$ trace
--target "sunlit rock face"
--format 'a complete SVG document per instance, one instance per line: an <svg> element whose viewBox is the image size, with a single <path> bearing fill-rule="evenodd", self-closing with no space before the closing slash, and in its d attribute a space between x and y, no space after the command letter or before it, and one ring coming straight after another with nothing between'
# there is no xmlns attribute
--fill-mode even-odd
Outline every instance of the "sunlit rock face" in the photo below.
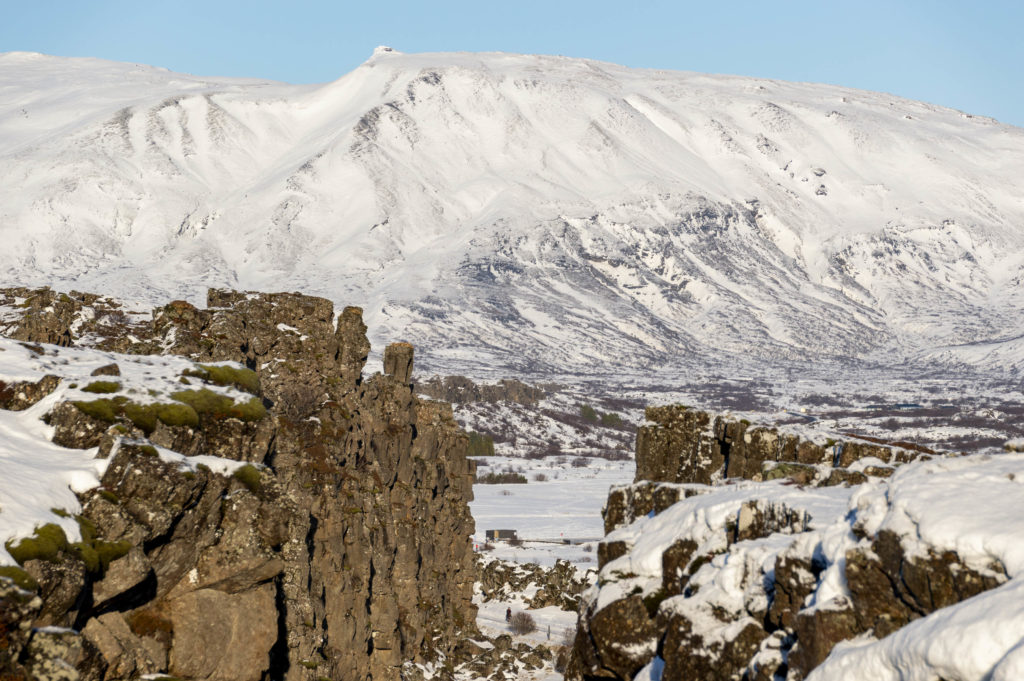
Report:
<svg viewBox="0 0 1024 681"><path fill-rule="evenodd" d="M470 544L472 464L466 459L467 437L454 422L449 405L415 398L411 387L412 345L397 342L384 350L386 374L362 375L369 347L359 308L345 308L336 319L331 301L297 294L251 294L212 289L205 309L180 301L155 309L150 322L92 314L74 329L94 345L115 344L124 352L95 354L109 361L80 394L90 399L57 400L47 417L54 441L66 447L95 450L107 460L97 487L80 493L80 541L69 541L57 524L7 548L19 565L12 574L26 579L40 599L25 617L25 624L72 628L81 634L22 666L33 678L58 657L84 678L102 680L149 674L229 680L351 678L399 679L406 665L443 659L476 625L471 598L476 571ZM47 357L60 349L36 342L62 336L61 314L39 319L32 304L23 306L24 346ZM54 379L6 386L24 402L71 389ZM179 373L160 377L157 352L181 356ZM135 388L139 368L149 382L166 379L170 391ZM77 297L66 303L70 310L92 309L97 299ZM25 300L52 296L50 291L19 291ZM77 354L54 363L71 373Z"/></svg>

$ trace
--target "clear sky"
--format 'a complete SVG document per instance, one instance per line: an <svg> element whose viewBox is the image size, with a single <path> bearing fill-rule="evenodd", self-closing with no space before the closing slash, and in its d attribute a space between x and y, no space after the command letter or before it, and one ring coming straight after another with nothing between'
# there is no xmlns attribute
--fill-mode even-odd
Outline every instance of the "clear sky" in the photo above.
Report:
<svg viewBox="0 0 1024 681"><path fill-rule="evenodd" d="M367 59L375 46L385 44L404 52L453 51L498 51L549 54L598 59L631 66L685 70L828 83L885 92L944 105L1024 127L1024 0L981 0L854 0L647 1L621 2L562 0L387 2L232 0L0 0L0 51L25 50L65 56L89 56L154 65L198 75L259 77L297 83L333 81Z"/></svg>

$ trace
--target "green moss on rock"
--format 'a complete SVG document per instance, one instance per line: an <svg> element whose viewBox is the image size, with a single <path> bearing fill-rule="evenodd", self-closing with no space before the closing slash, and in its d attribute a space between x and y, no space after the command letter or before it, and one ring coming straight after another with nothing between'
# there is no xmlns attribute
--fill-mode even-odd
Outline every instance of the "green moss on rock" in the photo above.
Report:
<svg viewBox="0 0 1024 681"><path fill-rule="evenodd" d="M112 423L116 420L121 410L114 400L103 398L91 401L77 401L73 402L74 406L78 408L81 412L90 417L99 420Z"/></svg>
<svg viewBox="0 0 1024 681"><path fill-rule="evenodd" d="M38 590L39 586L38 582L22 568L14 566L0 566L0 577L4 577L10 579L18 587L26 591L34 591Z"/></svg>
<svg viewBox="0 0 1024 681"><path fill-rule="evenodd" d="M259 389L259 382L257 374L250 369L216 365L198 365L198 369L192 369L184 371L184 376L194 377L210 383L223 386L232 386L252 394L257 394Z"/></svg>
<svg viewBox="0 0 1024 681"><path fill-rule="evenodd" d="M166 425L171 426L185 426L193 428L198 426L199 420L198 414L193 408L188 405L179 403L158 404L157 414L157 418Z"/></svg>
<svg viewBox="0 0 1024 681"><path fill-rule="evenodd" d="M131 421L135 426L139 428L148 435L155 430L157 423L157 414L156 405L150 404L146 405L142 405L134 403L129 403L123 407L123 415Z"/></svg>
<svg viewBox="0 0 1024 681"><path fill-rule="evenodd" d="M255 397L243 403L236 405L237 417L244 421L250 422L263 419L266 415L266 410L261 400Z"/></svg>
<svg viewBox="0 0 1024 681"><path fill-rule="evenodd" d="M121 384L116 381L101 381L92 382L80 389L85 392L103 394L114 393L121 389Z"/></svg>
<svg viewBox="0 0 1024 681"><path fill-rule="evenodd" d="M20 565L30 560L42 560L50 562L59 562L61 552L68 547L68 540L62 528L54 523L50 523L37 528L33 536L21 539L16 545L13 540L6 543L5 547L13 559Z"/></svg>
<svg viewBox="0 0 1024 681"><path fill-rule="evenodd" d="M127 541L108 542L97 538L97 529L92 521L81 515L74 517L78 523L81 536L81 540L70 545L69 550L83 562L90 573L101 575L107 571L111 562L127 554L130 550L132 545Z"/></svg>
<svg viewBox="0 0 1024 681"><path fill-rule="evenodd" d="M171 397L176 400L189 406L200 416L207 416L215 419L230 418L237 418L246 422L260 420L266 416L266 410L261 401L255 397L243 403L236 403L229 397L204 388L200 390L187 390L174 393Z"/></svg>
<svg viewBox="0 0 1024 681"><path fill-rule="evenodd" d="M115 542L99 541L94 544L94 548L98 556L101 572L105 573L109 567L110 563L128 554L131 549L132 545L129 541L124 540Z"/></svg>
<svg viewBox="0 0 1024 681"><path fill-rule="evenodd" d="M238 480L248 488L252 492L257 492L261 487L261 476L259 471L252 465L247 464L240 467L233 472L232 477Z"/></svg>
<svg viewBox="0 0 1024 681"><path fill-rule="evenodd" d="M120 396L111 399L103 398L91 401L77 401L73 403L81 412L95 419L107 422L113 422L123 417L148 435L156 429L158 421L170 426L183 426L196 427L200 420L195 410L186 404L177 403L162 403L140 404L129 401L127 397Z"/></svg>

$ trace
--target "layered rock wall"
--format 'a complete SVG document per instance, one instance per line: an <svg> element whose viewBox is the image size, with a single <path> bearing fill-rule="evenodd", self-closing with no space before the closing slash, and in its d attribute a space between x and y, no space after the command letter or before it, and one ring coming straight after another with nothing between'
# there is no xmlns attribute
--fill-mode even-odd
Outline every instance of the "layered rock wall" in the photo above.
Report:
<svg viewBox="0 0 1024 681"><path fill-rule="evenodd" d="M543 389L526 384L514 379L503 379L494 384L479 384L464 376L453 376L439 377L435 376L417 386L418 392L433 399L459 404L478 402L512 402L528 406L535 406L547 395Z"/></svg>
<svg viewBox="0 0 1024 681"><path fill-rule="evenodd" d="M296 294L251 294L211 290L206 310L178 301L154 311L152 323L116 340L121 351L173 353L201 362L237 362L253 371L259 383L247 387L264 406L237 418L232 411L198 409L198 423L133 418L117 413L107 419L66 402L50 414L56 442L82 448L96 446L110 458L101 487L83 495L79 523L95 556L68 544L51 558L26 560L22 568L39 583L42 605L32 624L72 627L82 632L81 650L73 662L82 679L118 679L150 674L229 680L399 679L410 662L441 661L454 650L462 632L475 629L475 609L471 602L475 571L469 538L474 527L468 508L474 471L465 456L468 439L453 420L449 405L418 400L409 384L414 352L406 343L387 347L384 374L362 377L369 346L359 308L345 308L336 320L330 301ZM52 314L57 331L38 321L18 325L27 341L74 341L66 315ZM226 476L176 455L211 455L249 464ZM180 380L198 392L217 377L199 365Z"/></svg>
<svg viewBox="0 0 1024 681"><path fill-rule="evenodd" d="M636 444L636 481L709 484L727 478L758 480L797 476L800 483L811 483L817 476L815 468L846 469L862 459L872 457L880 460L879 477L887 474L883 469L932 454L923 448L909 449L863 441L832 439L823 444L769 426L759 425L677 405L648 408L645 413L649 424L639 428ZM830 479L831 470L818 481L833 484L850 481L850 476L839 475ZM863 482L867 477L853 475L852 482Z"/></svg>
<svg viewBox="0 0 1024 681"><path fill-rule="evenodd" d="M856 512L848 510L850 491L810 489L872 480L885 486L896 465L932 458L923 452L862 442L834 442L824 446L776 430L680 407L648 408L650 424L640 429L637 441L637 481L611 491L604 512L606 539L598 546L599 584L583 595L578 630L565 677L573 681L630 680L655 659L662 681L710 680L801 681L823 662L837 643L864 635L882 638L913 621L1004 583L1008 573L997 560L988 565L969 564L953 550L925 549L913 538L906 549L901 537L886 529L870 535ZM815 524L810 510L832 514L825 525ZM786 478L783 485L762 485L773 478ZM900 504L893 496L879 495L883 503Z"/></svg>

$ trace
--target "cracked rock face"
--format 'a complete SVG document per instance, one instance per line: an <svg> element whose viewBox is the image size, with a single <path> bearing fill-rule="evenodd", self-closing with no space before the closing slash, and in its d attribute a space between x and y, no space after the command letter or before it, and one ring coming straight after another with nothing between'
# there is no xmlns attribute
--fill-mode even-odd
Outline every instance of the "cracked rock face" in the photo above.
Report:
<svg viewBox="0 0 1024 681"><path fill-rule="evenodd" d="M49 415L56 441L68 447L99 447L111 459L99 488L83 494L79 525L90 528L92 553L69 546L52 561L30 560L22 567L39 582L42 605L31 621L80 630L77 674L92 681L156 674L230 681L345 679L399 679L403 664L435 660L452 653L463 629L474 628L471 499L472 465L466 458L467 438L454 421L449 406L417 399L410 384L413 346L398 343L385 350L386 375L362 376L369 347L359 308L347 308L336 318L330 301L296 294L249 294L211 290L206 310L179 301L157 309L148 328L133 328L132 352L160 350L204 362L234 361L252 369L259 381L253 392L266 408L266 416L244 421L225 413L204 414L197 424L170 425L160 422L147 434L127 418L104 422L69 403L58 404ZM231 475L160 456L152 444L187 455L205 454L247 464ZM69 316L64 313L31 322L32 339L60 338Z"/></svg>
<svg viewBox="0 0 1024 681"><path fill-rule="evenodd" d="M637 481L611 490L604 512L606 540L598 545L599 583L583 595L577 634L565 675L571 681L630 680L657 657L662 680L755 681L801 681L826 660L836 644L867 634L881 639L913 621L1001 585L1007 571L998 561L984 569L969 566L957 552L905 548L899 535L884 529L870 536L849 512L838 515L855 541L836 558L825 558L809 512L772 499L770 488L747 481L786 479L774 489L860 484L872 477L878 485L893 473L893 467L867 466L858 471L844 468L867 456L896 467L929 453L860 442L824 447L772 429L680 407L649 408L650 425L641 427L637 441ZM660 543L652 556L643 552L645 523L684 510L669 517L671 527L703 527L695 534ZM815 608L811 598L827 580L826 570L840 570L849 592ZM708 509L718 502L730 509L719 524L710 524ZM739 488L758 495L746 500L724 501ZM640 586L659 574L647 567L660 557L660 581ZM649 570L648 576L624 572L626 564ZM667 530L659 524L653 534Z"/></svg>
<svg viewBox="0 0 1024 681"><path fill-rule="evenodd" d="M912 449L860 441L835 441L822 445L770 427L734 420L681 406L648 407L645 418L653 423L639 428L636 445L637 461L636 481L709 484L724 478L741 478L755 481L786 478L799 484L834 485L846 483L858 484L867 480L865 473L879 478L891 475L892 467L870 466L864 472L846 470L849 466L864 458L876 458L891 466L927 458L935 452L919 447Z"/></svg>

